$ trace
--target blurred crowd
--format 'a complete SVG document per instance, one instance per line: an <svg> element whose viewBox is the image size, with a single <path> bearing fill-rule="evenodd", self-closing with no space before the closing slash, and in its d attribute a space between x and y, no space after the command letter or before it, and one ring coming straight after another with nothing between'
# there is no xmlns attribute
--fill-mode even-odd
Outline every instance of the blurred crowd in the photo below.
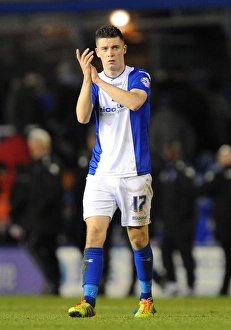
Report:
<svg viewBox="0 0 231 330"><path fill-rule="evenodd" d="M85 224L82 220L82 196L92 148L95 142L95 134L94 118L85 126L76 121L75 108L80 86L74 70L69 63L62 63L58 68L55 86L50 86L40 74L28 72L24 77L12 79L1 95L0 141L0 245L21 244L33 255L48 281L44 293L59 294L60 278L60 271L56 254L57 246L72 245L83 251L85 238ZM160 247L165 271L163 275L155 272L154 279L168 295L177 295L179 291L173 257L174 250L180 252L186 272L188 289L187 295L193 294L195 287L195 262L192 254L194 243L200 241L198 230L200 213L207 206L214 223L214 239L223 249L225 257L225 270L219 294L228 295L231 275L231 114L231 91L226 84L213 77L200 89L188 82L186 78L177 72L162 70L153 84L150 129L150 143L153 171L153 185L154 193L152 213L151 236ZM109 266L107 255L105 255L105 282ZM107 253L112 245L112 235L108 235ZM115 217L115 225L119 220L119 212ZM134 293L134 282L129 292ZM113 233L113 224L110 229Z"/></svg>

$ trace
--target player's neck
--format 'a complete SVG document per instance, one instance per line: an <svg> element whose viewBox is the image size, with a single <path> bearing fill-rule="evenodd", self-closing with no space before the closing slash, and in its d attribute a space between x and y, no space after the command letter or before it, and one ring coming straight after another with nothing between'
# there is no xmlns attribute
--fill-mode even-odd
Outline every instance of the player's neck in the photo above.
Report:
<svg viewBox="0 0 231 330"><path fill-rule="evenodd" d="M112 70L104 70L105 75L110 78L114 79L121 75L124 71L126 66L125 64L121 69L116 71Z"/></svg>

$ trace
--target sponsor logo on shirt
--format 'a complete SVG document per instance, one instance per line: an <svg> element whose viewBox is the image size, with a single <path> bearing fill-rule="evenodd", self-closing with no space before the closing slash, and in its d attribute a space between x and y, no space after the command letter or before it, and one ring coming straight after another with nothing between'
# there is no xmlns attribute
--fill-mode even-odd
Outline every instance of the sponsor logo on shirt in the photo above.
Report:
<svg viewBox="0 0 231 330"><path fill-rule="evenodd" d="M107 106L100 107L100 115L104 115L109 114L119 113L125 109L123 105L117 103L115 107L105 107Z"/></svg>

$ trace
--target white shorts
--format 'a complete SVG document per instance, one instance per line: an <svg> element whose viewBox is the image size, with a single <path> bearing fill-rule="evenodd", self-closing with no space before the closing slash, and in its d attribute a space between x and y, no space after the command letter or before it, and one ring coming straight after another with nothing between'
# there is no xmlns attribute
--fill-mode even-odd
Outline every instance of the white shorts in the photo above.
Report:
<svg viewBox="0 0 231 330"><path fill-rule="evenodd" d="M83 212L84 219L94 216L108 216L112 219L113 215L118 207L121 211L121 226L142 226L150 223L150 218L151 202L153 194L152 187L152 178L150 174L140 176L136 176L127 178L104 178L88 175L86 180L86 184L83 201Z"/></svg>

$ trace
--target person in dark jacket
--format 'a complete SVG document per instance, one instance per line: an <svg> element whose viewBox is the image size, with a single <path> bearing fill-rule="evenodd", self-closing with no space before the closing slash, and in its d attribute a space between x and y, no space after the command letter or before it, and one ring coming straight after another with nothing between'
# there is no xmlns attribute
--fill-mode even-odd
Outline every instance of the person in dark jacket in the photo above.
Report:
<svg viewBox="0 0 231 330"><path fill-rule="evenodd" d="M198 188L198 193L203 194L212 198L213 202L213 214L215 222L215 234L216 238L220 243L222 248L223 248L225 260L225 268L223 281L220 290L219 295L228 295L229 291L230 282L231 276L231 145L222 145L218 150L217 155L217 159L218 167L212 171L205 172L204 180L203 184Z"/></svg>
<svg viewBox="0 0 231 330"><path fill-rule="evenodd" d="M11 219L13 224L10 229L11 235L16 238L23 239L25 246L35 259L42 271L47 281L47 287L44 293L59 294L60 276L60 272L58 260L56 256L57 242L57 235L59 234L61 226L62 202L63 193L62 184L62 167L61 163L51 151L51 137L45 130L38 128L34 128L29 132L28 139L28 145L31 158L31 162L28 168L21 169L18 174L12 191L11 200Z"/></svg>
<svg viewBox="0 0 231 330"><path fill-rule="evenodd" d="M163 152L163 157L165 164L162 170L159 174L156 181L156 200L157 214L162 222L163 226L161 248L162 253L163 265L166 271L166 275L167 281L164 294L169 295L177 295L180 293L176 275L173 255L175 251L179 251L186 271L187 281L188 286L185 293L187 295L193 294L195 279L195 264L192 252L195 230L195 216L194 212L195 206L194 180L195 174L195 170L182 159L180 141L172 140L165 144Z"/></svg>

